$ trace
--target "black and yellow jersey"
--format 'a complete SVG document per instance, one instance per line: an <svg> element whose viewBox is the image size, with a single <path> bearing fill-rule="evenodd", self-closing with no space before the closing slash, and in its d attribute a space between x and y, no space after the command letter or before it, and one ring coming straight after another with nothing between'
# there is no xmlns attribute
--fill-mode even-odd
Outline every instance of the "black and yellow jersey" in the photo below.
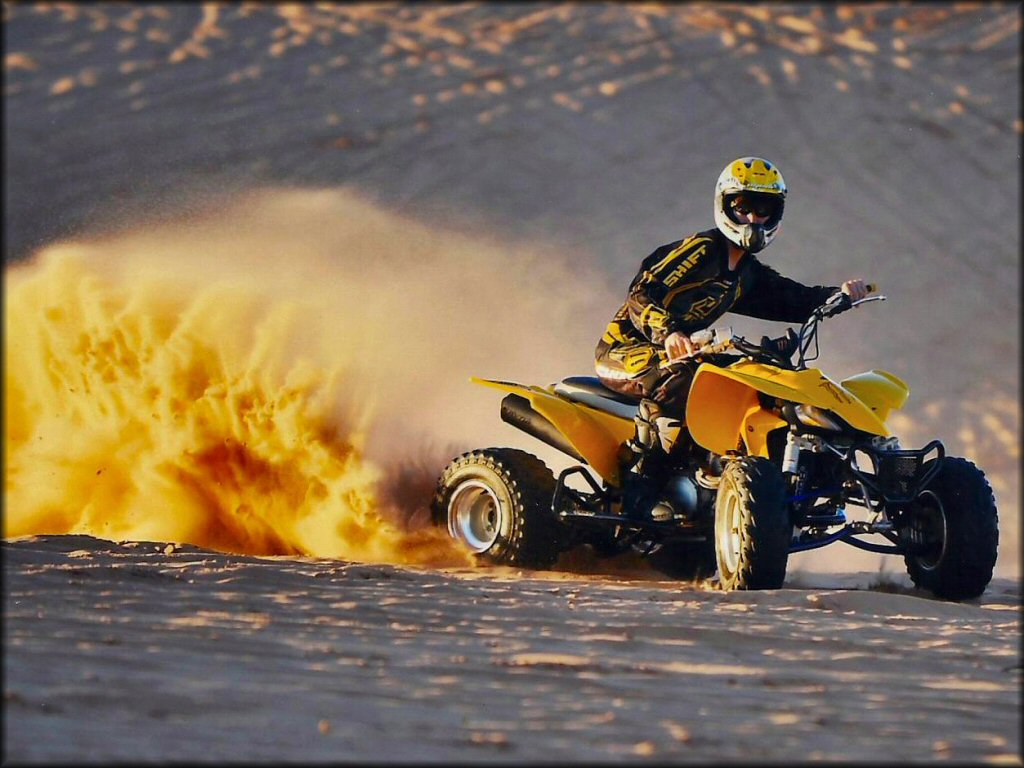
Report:
<svg viewBox="0 0 1024 768"><path fill-rule="evenodd" d="M598 345L599 356L613 346L649 343L660 346L671 332L678 331L689 334L709 327L727 312L782 322L801 323L832 294L840 289L836 286L807 286L785 277L762 263L753 254L745 253L733 271L728 268L729 242L717 228L694 234L681 240L661 246L647 257L630 285L627 298L607 327Z"/></svg>

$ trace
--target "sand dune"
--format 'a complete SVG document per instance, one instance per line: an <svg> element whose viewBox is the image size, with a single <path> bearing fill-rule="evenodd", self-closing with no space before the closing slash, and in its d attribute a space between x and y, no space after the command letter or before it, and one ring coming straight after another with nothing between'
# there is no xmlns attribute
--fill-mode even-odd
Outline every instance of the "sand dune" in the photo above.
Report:
<svg viewBox="0 0 1024 768"><path fill-rule="evenodd" d="M914 760L1021 763L1020 718L1020 6L1011 4L144 4L4 3L5 268L4 759L13 762L179 760L468 762ZM460 449L491 444L527 448L554 465L559 458L499 421L496 399L468 384L470 374L543 383L590 370L592 348L640 260L656 246L710 225L712 182L727 161L752 152L779 163L791 188L784 229L766 256L780 271L811 283L861 276L879 283L890 300L824 329L822 367L838 378L880 366L911 382L911 399L892 424L907 447L938 437L986 470L1001 508L998 577L976 602L940 603L911 589L901 564L839 546L793 556L784 590L742 594L665 581L637 557L597 561L577 551L546 572L476 568L426 526L425 506L439 468Z"/></svg>
<svg viewBox="0 0 1024 768"><path fill-rule="evenodd" d="M396 318L417 352L389 378L399 389L379 410L392 413L428 380L434 413L472 412L471 427L415 422L415 438L435 472L449 444L531 443L496 421L496 405L466 384L466 375L547 381L590 370L592 348L640 259L658 245L710 224L710 192L720 168L736 155L755 151L779 162L792 189L784 229L768 254L774 267L812 283L860 275L880 283L890 300L826 328L822 366L838 377L884 366L912 384L912 396L893 424L908 447L941 437L951 454L969 456L988 473L1000 505L1003 536L997 573L1019 576L1019 140L1020 14L1014 6L969 4L797 6L688 4L378 6L373 4L139 6L54 4L5 5L5 262L25 262L48 246L89 244L90 267L106 249L119 251L126 280L160 256L163 282L253 284L272 297L279 286L335 298L299 343L331 344L361 310L365 320L346 339L376 354L385 349ZM345 287L345 276L384 263L395 277ZM440 343L454 363L441 379L431 362ZM874 569L877 559L857 556L848 567ZM388 478L402 476L402 462L380 468ZM455 330L487 324L483 338ZM455 286L475 297L454 302ZM293 200L274 198L284 188L297 193ZM525 291L502 293L513 282Z"/></svg>

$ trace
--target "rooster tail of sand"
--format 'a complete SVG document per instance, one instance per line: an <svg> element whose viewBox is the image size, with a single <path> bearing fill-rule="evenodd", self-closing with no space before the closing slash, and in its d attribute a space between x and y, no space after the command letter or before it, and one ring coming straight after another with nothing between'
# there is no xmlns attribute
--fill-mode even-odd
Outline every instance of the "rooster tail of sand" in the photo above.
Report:
<svg viewBox="0 0 1024 768"><path fill-rule="evenodd" d="M408 525L411 510L424 508L427 471L406 455L384 468L366 457L366 436L373 423L372 388L353 384L352 356L361 350L322 337L316 305L276 292L272 276L220 258L215 276L201 269L202 243L179 241L178 259L168 260L131 236L127 240L53 247L29 264L7 269L5 368L5 537L49 533L86 533L104 538L187 542L229 552L263 555L306 555L380 562L465 565L468 559L439 528ZM383 478L405 478L406 498L380 486ZM409 498L408 487L419 487L421 496Z"/></svg>

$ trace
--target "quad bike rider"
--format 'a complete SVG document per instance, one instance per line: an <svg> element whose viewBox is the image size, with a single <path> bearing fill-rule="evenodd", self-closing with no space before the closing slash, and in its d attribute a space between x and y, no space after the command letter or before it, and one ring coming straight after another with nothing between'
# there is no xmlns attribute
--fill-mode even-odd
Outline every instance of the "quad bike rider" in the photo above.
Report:
<svg viewBox="0 0 1024 768"><path fill-rule="evenodd" d="M607 327L596 348L596 373L602 385L616 392L642 398L637 419L637 435L630 445L636 457L627 480L627 511L634 516L647 515L660 522L680 513L665 502L656 503L660 486L667 480L668 456L678 441L683 451L688 435L679 431L692 379L701 361L691 358L698 345L690 337L708 328L726 312L785 322L803 322L839 288L832 286L807 287L782 276L753 256L773 241L780 227L788 188L778 168L763 158L742 157L724 167L714 189L714 218L717 227L659 247L645 259L629 287L628 296ZM862 280L850 280L841 287L854 300L861 300L868 293ZM721 366L732 360L723 355L710 360ZM672 427L678 435L670 440L669 430L661 427Z"/></svg>
<svg viewBox="0 0 1024 768"><path fill-rule="evenodd" d="M779 170L763 158L745 157L726 165L715 187L715 227L659 248L646 258L596 349L596 377L570 377L545 388L483 379L475 381L508 391L501 408L502 419L594 469L598 480L582 466L569 467L556 479L545 464L527 452L502 447L469 452L453 460L441 475L433 504L434 520L487 562L548 568L564 550L586 543L605 556L633 548L671 575L694 578L716 574L723 589L760 589L782 587L789 554L841 541L870 551L903 555L912 581L941 597L960 599L979 596L991 579L998 539L995 499L983 473L967 460L948 457L937 439L920 450L903 450L884 422L890 411L904 404L910 389L895 375L878 369L836 382L806 364L816 358L819 321L881 296L867 297L873 288L856 279L836 286L805 286L783 277L753 256L775 238L784 209L787 188ZM708 330L726 311L802 325L799 331L757 343ZM863 508L869 519L849 521L845 515L850 506ZM859 538L870 533L885 538L886 545ZM568 484L577 477L588 487L580 490Z"/></svg>

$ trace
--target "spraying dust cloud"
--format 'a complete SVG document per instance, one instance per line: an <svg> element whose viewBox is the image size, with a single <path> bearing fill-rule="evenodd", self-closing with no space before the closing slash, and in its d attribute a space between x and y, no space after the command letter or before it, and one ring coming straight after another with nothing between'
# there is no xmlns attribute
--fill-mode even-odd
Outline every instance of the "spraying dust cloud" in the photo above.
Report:
<svg viewBox="0 0 1024 768"><path fill-rule="evenodd" d="M266 191L240 198L208 215L46 249L30 264L7 268L5 385L6 497L5 537L39 533L88 533L105 538L184 541L225 551L263 555L298 554L387 562L466 564L467 558L425 522L436 473L457 450L501 440L494 404L468 384L468 376L510 374L545 381L588 363L594 339L573 337L570 328L594 329L611 300L593 289L572 292L581 275L553 253L519 251L479 238L436 232L386 213L344 191Z"/></svg>

